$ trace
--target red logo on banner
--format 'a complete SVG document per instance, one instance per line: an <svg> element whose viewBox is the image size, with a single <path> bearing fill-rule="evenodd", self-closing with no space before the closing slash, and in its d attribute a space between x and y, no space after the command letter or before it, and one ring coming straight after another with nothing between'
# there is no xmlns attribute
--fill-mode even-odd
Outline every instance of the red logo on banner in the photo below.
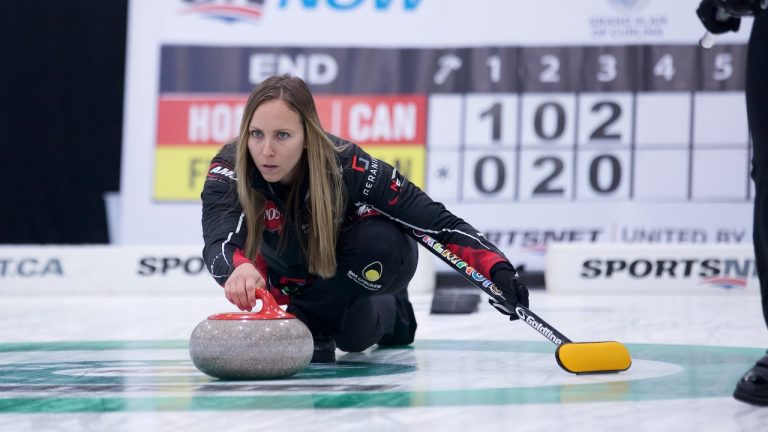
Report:
<svg viewBox="0 0 768 432"><path fill-rule="evenodd" d="M264 0L242 0L238 1L228 0L209 0L204 2L189 0L181 0L186 5L190 6L181 10L180 13L185 14L195 14L207 18L220 20L228 23L243 22L256 22L261 19Z"/></svg>

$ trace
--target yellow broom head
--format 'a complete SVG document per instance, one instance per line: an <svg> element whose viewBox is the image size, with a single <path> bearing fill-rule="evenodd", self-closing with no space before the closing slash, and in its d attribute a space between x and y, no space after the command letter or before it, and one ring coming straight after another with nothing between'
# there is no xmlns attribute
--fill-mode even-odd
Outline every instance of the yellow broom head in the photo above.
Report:
<svg viewBox="0 0 768 432"><path fill-rule="evenodd" d="M613 341L606 341L604 342L596 342L564 343L558 347L555 355L559 365L568 372L579 374L596 373L614 373L624 371L630 368L632 362L630 354L628 350L623 344Z"/></svg>

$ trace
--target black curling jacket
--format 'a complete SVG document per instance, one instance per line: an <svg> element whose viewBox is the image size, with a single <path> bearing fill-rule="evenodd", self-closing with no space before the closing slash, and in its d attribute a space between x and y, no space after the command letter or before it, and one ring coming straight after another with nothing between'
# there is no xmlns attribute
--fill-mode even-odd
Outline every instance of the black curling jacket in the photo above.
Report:
<svg viewBox="0 0 768 432"><path fill-rule="evenodd" d="M472 267L485 276L491 277L491 267L515 270L501 252L473 227L447 210L444 205L433 200L392 166L371 156L357 145L329 135L334 144L345 148L337 155L347 196L346 212L341 229L364 217L379 215L389 218L406 229L413 229L426 233L468 264L464 269L468 274ZM210 274L222 286L236 266L248 260L243 256L246 235L245 220L237 197L235 171L234 167L237 142L230 142L224 146L212 160L202 193L202 222L204 242L203 256ZM271 287L291 292L285 288L310 284L315 275L310 274L299 236L306 236L307 200L300 213L299 220L288 228L285 218L285 204L278 184L267 183L257 171L249 183L263 193L266 199L265 224L262 243L255 264ZM281 233L288 236L284 247L278 247ZM296 224L301 224L302 229L296 229ZM300 196L309 196L302 190Z"/></svg>

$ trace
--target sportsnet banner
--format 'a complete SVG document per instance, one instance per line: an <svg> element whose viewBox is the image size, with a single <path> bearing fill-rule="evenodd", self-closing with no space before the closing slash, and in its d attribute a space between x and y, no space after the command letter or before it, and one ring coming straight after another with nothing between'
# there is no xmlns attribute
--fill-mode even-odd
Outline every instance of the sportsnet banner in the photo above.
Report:
<svg viewBox="0 0 768 432"><path fill-rule="evenodd" d="M193 246L0 246L0 295L67 295L71 294L108 295L132 294L153 295L221 294L221 290L210 276L197 247Z"/></svg>
<svg viewBox="0 0 768 432"><path fill-rule="evenodd" d="M545 276L547 291L559 293L591 293L614 294L632 293L677 294L708 294L731 293L759 295L759 284L753 251L750 246L667 245L648 247L613 244L595 245L551 244L547 255Z"/></svg>
<svg viewBox="0 0 768 432"><path fill-rule="evenodd" d="M99 246L14 246L0 245L0 298L5 295L28 295L32 296L73 295L211 295L223 298L223 291L211 277L201 256L199 247L193 245L159 246L148 245L140 246L115 245ZM413 294L431 292L435 286L431 265L420 265L409 286L409 292ZM429 253L425 250L419 253L424 261Z"/></svg>
<svg viewBox="0 0 768 432"><path fill-rule="evenodd" d="M324 128L361 145L374 156L393 165L436 200L480 230L516 264L530 271L542 270L550 242L652 244L747 244L750 238L753 191L748 176L751 155L744 103L744 70L750 21L745 19L740 32L721 36L713 49L704 51L695 44L704 31L689 3L658 0L541 0L487 0L471 4L460 0L131 0L120 207L119 242L189 244L201 242L199 198L206 172L222 168L208 165L219 147L236 136L248 93L267 76L286 73L303 77L312 89Z"/></svg>

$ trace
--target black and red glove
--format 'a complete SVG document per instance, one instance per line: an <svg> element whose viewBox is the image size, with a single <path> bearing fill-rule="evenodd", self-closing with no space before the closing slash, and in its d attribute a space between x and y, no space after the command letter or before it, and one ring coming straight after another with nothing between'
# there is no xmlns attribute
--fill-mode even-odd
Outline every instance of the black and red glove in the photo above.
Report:
<svg viewBox="0 0 768 432"><path fill-rule="evenodd" d="M498 263L491 271L491 278L496 286L501 290L506 302L504 303L492 297L489 299L489 303L501 313L510 317L510 320L515 320L519 318L514 311L514 306L521 304L528 308L529 304L529 293L527 288L518 276L516 271L509 264L505 265Z"/></svg>

